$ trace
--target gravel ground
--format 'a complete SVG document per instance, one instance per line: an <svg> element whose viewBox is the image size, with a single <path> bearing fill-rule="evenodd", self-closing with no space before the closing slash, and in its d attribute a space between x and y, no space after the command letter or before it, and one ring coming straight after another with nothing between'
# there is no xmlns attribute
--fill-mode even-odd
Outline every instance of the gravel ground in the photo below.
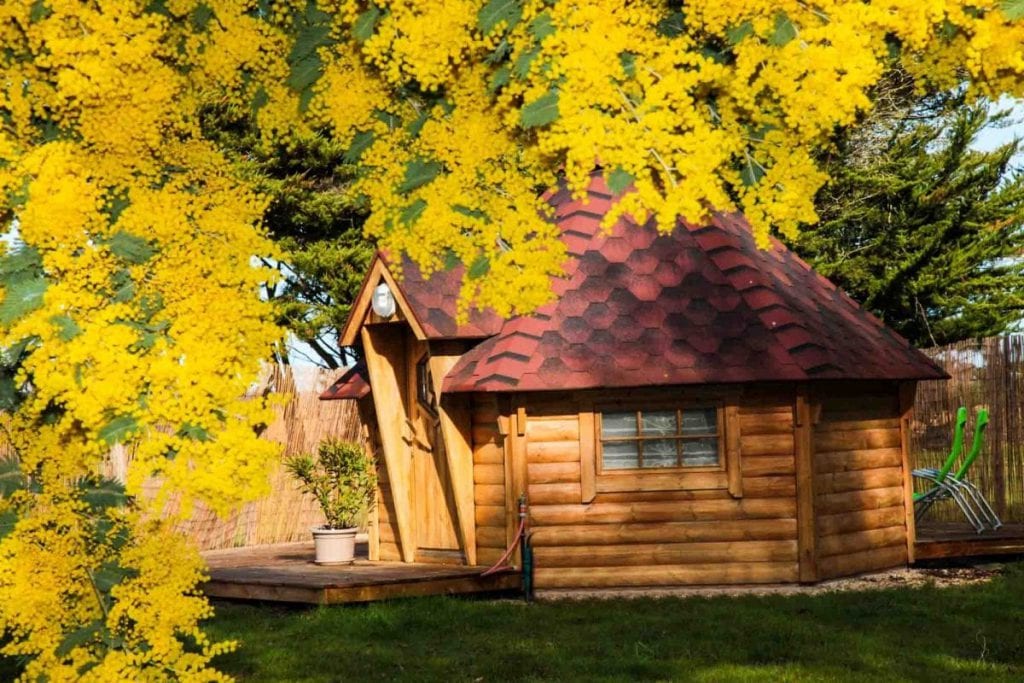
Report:
<svg viewBox="0 0 1024 683"><path fill-rule="evenodd" d="M984 583L989 581L1001 572L1003 564L980 564L972 566L944 567L918 567L897 569L825 581L811 585L780 584L753 586L708 586L704 587L580 590L540 590L536 592L537 599L544 600L611 598L690 597L726 595L777 595L796 594L811 595L832 592L873 590L930 585L942 587Z"/></svg>

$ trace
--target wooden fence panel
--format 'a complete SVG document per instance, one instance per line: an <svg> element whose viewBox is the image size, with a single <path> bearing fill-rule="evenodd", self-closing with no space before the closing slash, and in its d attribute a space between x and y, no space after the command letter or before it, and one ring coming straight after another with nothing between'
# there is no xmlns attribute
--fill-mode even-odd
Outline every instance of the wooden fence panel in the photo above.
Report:
<svg viewBox="0 0 1024 683"><path fill-rule="evenodd" d="M965 438L965 450L969 449L973 435L975 413L982 408L989 409L990 419L981 453L968 475L981 489L1005 522L1024 522L1024 404L1024 335L1014 334L977 341L965 341L923 351L940 363L953 378L947 382L933 381L919 383L912 429L911 451L914 467L939 467L951 449L956 411L961 406L967 406L969 414ZM958 510L948 501L935 507L929 514L930 519L956 521L964 519ZM922 490L922 483L916 483L917 490Z"/></svg>

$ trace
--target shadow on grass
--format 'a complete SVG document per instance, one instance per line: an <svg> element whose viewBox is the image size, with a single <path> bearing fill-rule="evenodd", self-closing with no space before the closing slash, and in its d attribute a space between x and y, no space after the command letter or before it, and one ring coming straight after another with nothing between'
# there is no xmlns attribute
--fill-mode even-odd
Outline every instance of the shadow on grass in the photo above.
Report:
<svg viewBox="0 0 1024 683"><path fill-rule="evenodd" d="M417 599L363 606L299 610L221 603L209 629L214 636L241 640L240 650L217 660L223 671L252 681L417 680L611 680L636 679L737 680L1021 680L1024 676L1024 565L1015 565L989 584L939 589L932 587L807 596L724 597L586 601L527 604L513 600L484 601L444 598Z"/></svg>

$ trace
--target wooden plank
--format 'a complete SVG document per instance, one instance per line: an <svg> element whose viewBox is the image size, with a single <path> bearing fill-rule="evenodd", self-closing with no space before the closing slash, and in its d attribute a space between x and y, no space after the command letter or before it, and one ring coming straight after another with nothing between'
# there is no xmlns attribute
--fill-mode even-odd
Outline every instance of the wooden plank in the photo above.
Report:
<svg viewBox="0 0 1024 683"><path fill-rule="evenodd" d="M904 470L900 466L874 469L820 474L815 475L815 488L820 493L835 493L898 486L903 486L904 480L903 474Z"/></svg>
<svg viewBox="0 0 1024 683"><path fill-rule="evenodd" d="M505 480L505 468L503 464L478 464L473 466L473 476L475 484L503 484Z"/></svg>
<svg viewBox="0 0 1024 683"><path fill-rule="evenodd" d="M753 562L749 563L664 565L645 567L536 568L534 577L536 587L540 589L559 588L649 587L667 586L733 584L777 583L794 581L798 578L796 564L792 562Z"/></svg>
<svg viewBox="0 0 1024 683"><path fill-rule="evenodd" d="M794 430L793 434L796 493L799 569L799 581L804 582L815 582L819 578L816 543L817 535L815 524L815 498L813 461L815 444L813 430L811 401L806 386L799 386L796 396Z"/></svg>
<svg viewBox="0 0 1024 683"><path fill-rule="evenodd" d="M577 482L568 484L530 484L528 491L530 505L578 503L582 499L581 485Z"/></svg>
<svg viewBox="0 0 1024 683"><path fill-rule="evenodd" d="M503 451L500 445L496 443L483 443L473 447L473 464L502 464L504 456Z"/></svg>
<svg viewBox="0 0 1024 683"><path fill-rule="evenodd" d="M815 434L815 444L819 452L828 453L838 451L890 448L899 449L901 445L901 435L899 429L867 429L854 431L823 431Z"/></svg>
<svg viewBox="0 0 1024 683"><path fill-rule="evenodd" d="M686 489L692 490L707 489L728 489L728 477L725 471L702 471L667 473L663 474L651 472L638 473L606 473L597 478L595 488L598 493L607 492L664 491Z"/></svg>
<svg viewBox="0 0 1024 683"><path fill-rule="evenodd" d="M478 546L483 546L504 549L508 547L504 524L500 527L488 527L482 526L477 528L477 540Z"/></svg>
<svg viewBox="0 0 1024 683"><path fill-rule="evenodd" d="M782 456L791 455L794 451L793 432L782 434L758 434L752 435L742 434L740 446L745 457L778 455Z"/></svg>
<svg viewBox="0 0 1024 683"><path fill-rule="evenodd" d="M531 433L531 424L534 420L529 419L521 397L513 397L509 414L510 424L509 444L507 452L510 469L506 469L506 507L506 547L512 544L519 521L519 498L528 492L528 465L526 449ZM526 420L526 425L522 424L520 420ZM562 421L555 421L556 425Z"/></svg>
<svg viewBox="0 0 1024 683"><path fill-rule="evenodd" d="M897 545L906 546L906 531L904 526L901 524L897 526L825 536L820 538L818 544L820 557L854 553Z"/></svg>
<svg viewBox="0 0 1024 683"><path fill-rule="evenodd" d="M472 427L472 441L475 447L484 444L495 444L500 445L502 440L499 425L496 421L495 423L482 424L474 423Z"/></svg>
<svg viewBox="0 0 1024 683"><path fill-rule="evenodd" d="M569 462L539 463L528 463L527 467L529 484L575 483L580 481L580 464L577 460Z"/></svg>
<svg viewBox="0 0 1024 683"><path fill-rule="evenodd" d="M876 549L866 550L861 552L822 558L819 562L822 578L832 578L899 567L907 565L907 556L906 545L902 544Z"/></svg>
<svg viewBox="0 0 1024 683"><path fill-rule="evenodd" d="M565 567L645 566L650 565L780 561L795 563L797 559L797 544L792 540L774 541L752 541L730 542L608 545L604 546L540 547L535 549L536 566L540 568Z"/></svg>
<svg viewBox="0 0 1024 683"><path fill-rule="evenodd" d="M912 467L910 463L910 433L917 386L917 382L901 382L899 386L899 395L902 475L904 488L905 528L908 562L912 564L915 560L915 513L913 495Z"/></svg>
<svg viewBox="0 0 1024 683"><path fill-rule="evenodd" d="M456 395L443 395L442 390L443 379L460 359L460 355L430 355L429 365L435 396L439 397L438 414L452 492L455 505L455 522L461 549L469 565L476 565L476 549L474 511L474 461L471 407L468 397Z"/></svg>
<svg viewBox="0 0 1024 683"><path fill-rule="evenodd" d="M902 504L879 509L859 511L854 513L844 512L828 515L819 513L817 525L820 538L828 535L854 532L888 527L901 524L904 518L904 510Z"/></svg>
<svg viewBox="0 0 1024 683"><path fill-rule="evenodd" d="M858 512L895 506L902 507L904 496L904 490L902 486L839 493L825 494L818 497L818 513L823 515L850 512Z"/></svg>
<svg viewBox="0 0 1024 683"><path fill-rule="evenodd" d="M796 519L772 519L768 520L750 520L621 524L545 526L534 530L532 538L534 546L610 545L636 543L671 543L699 541L788 540L796 539Z"/></svg>
<svg viewBox="0 0 1024 683"><path fill-rule="evenodd" d="M530 511L531 526L536 529L544 525L607 524L638 522L663 522L792 518L796 515L796 503L791 499L779 498L738 500L730 498L723 500L656 502L612 503L595 502L588 505L532 505Z"/></svg>
<svg viewBox="0 0 1024 683"><path fill-rule="evenodd" d="M525 427L527 439L532 442L579 442L579 423L577 417L574 415L570 417L545 418L533 417L527 419Z"/></svg>
<svg viewBox="0 0 1024 683"><path fill-rule="evenodd" d="M745 477L743 481L744 493L747 498L763 498L786 497L796 498L796 488L795 477L791 475L785 476L751 477Z"/></svg>
<svg viewBox="0 0 1024 683"><path fill-rule="evenodd" d="M499 505L504 506L505 502L505 488L503 482L499 484L476 484L474 487L474 500L477 505Z"/></svg>
<svg viewBox="0 0 1024 683"><path fill-rule="evenodd" d="M752 456L746 455L743 460L743 468L742 475L749 477L784 475L791 475L795 473L796 464L793 454L777 456Z"/></svg>
<svg viewBox="0 0 1024 683"><path fill-rule="evenodd" d="M870 449L863 449L846 451L826 452L819 449L816 453L815 459L816 471L822 473L892 467L902 467L902 450L898 448Z"/></svg>
<svg viewBox="0 0 1024 683"><path fill-rule="evenodd" d="M730 400L724 409L724 427L726 431L726 469L728 476L728 490L733 497L740 499L743 495L743 473L741 458L741 429L739 407L734 400Z"/></svg>
<svg viewBox="0 0 1024 683"><path fill-rule="evenodd" d="M527 447L528 463L580 462L581 456L579 443L573 442L537 442L529 441Z"/></svg>
<svg viewBox="0 0 1024 683"><path fill-rule="evenodd" d="M505 512L504 505L477 505L475 508L475 520L477 526L487 526L500 527L504 525L505 521Z"/></svg>
<svg viewBox="0 0 1024 683"><path fill-rule="evenodd" d="M578 414L579 430L580 434L579 447L581 502L586 503L593 501L596 495L596 444L595 421L592 404L588 403L583 406Z"/></svg>
<svg viewBox="0 0 1024 683"><path fill-rule="evenodd" d="M891 430L900 428L899 417L890 417L874 419L838 419L834 416L826 420L823 420L816 425L817 432L861 431L862 430Z"/></svg>
<svg viewBox="0 0 1024 683"><path fill-rule="evenodd" d="M412 459L404 439L407 428L404 395L404 370L400 369L405 357L404 340L405 330L400 327L374 325L363 327L361 331L365 360L373 389L372 398L376 412L382 449L392 495L392 503L403 561L413 562L416 548L412 519Z"/></svg>
<svg viewBox="0 0 1024 683"><path fill-rule="evenodd" d="M741 434L745 436L762 435L784 435L791 434L793 429L792 410L784 410L776 412L762 413L749 413L744 410L740 410L739 421Z"/></svg>

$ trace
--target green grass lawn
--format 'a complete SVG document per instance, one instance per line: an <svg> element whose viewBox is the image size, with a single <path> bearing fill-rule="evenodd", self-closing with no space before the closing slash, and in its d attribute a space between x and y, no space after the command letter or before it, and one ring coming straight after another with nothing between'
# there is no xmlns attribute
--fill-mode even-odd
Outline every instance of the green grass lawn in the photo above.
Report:
<svg viewBox="0 0 1024 683"><path fill-rule="evenodd" d="M987 584L939 589L932 587L821 595L582 601L527 604L516 600L418 599L362 606L304 609L222 603L209 627L214 636L241 640L240 650L217 660L222 670L248 681L412 680L417 681L592 680L930 680L1024 680L1024 564L1008 566L1004 575Z"/></svg>

